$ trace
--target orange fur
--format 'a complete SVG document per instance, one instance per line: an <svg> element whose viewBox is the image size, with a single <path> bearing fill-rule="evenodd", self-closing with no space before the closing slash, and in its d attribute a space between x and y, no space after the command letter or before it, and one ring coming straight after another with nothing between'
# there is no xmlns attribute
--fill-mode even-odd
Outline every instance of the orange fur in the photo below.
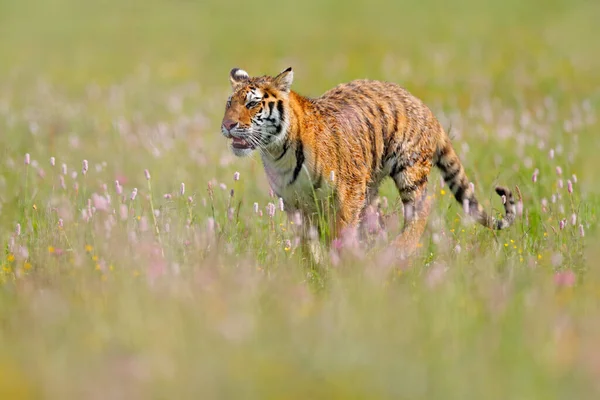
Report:
<svg viewBox="0 0 600 400"><path fill-rule="evenodd" d="M299 211L308 223L316 224L317 205L328 194L333 193L335 214L334 233L339 236L345 228L358 226L366 207L376 198L379 186L384 178L391 177L398 188L404 207L404 227L402 233L394 243L407 254L412 252L424 230L430 207L426 187L432 166L438 166L458 202L462 204L469 214L486 227L500 229L510 226L515 219L515 205L511 191L500 186L495 191L504 198L505 218L498 219L488 216L476 199L461 163L441 125L427 106L400 86L392 83L368 80L357 80L340 85L313 99L302 96L290 90L294 72L289 68L276 76L249 77L243 70L233 69L230 74L233 92L227 104L221 130L225 136L232 139L232 149L237 156L249 155L255 149L260 152L271 187L284 201L288 213Z"/></svg>

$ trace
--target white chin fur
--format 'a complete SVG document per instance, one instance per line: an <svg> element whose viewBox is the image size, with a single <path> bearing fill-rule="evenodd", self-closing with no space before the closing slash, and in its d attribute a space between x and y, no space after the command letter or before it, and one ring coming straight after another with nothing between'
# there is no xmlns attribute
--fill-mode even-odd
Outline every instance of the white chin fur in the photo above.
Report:
<svg viewBox="0 0 600 400"><path fill-rule="evenodd" d="M232 146L230 146L232 151L235 156L240 157L246 157L250 155L254 150L255 149L244 149L236 148Z"/></svg>

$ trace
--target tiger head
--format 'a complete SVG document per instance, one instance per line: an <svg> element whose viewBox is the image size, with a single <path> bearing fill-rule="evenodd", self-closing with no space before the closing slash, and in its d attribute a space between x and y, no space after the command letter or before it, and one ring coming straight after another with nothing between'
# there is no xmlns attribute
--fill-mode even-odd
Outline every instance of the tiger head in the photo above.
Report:
<svg viewBox="0 0 600 400"><path fill-rule="evenodd" d="M267 150L271 147L283 141L288 128L289 119L286 111L289 93L293 78L293 72L290 67L274 77L267 76L255 77L250 77L248 73L235 67L230 73L230 80L232 87L232 93L226 103L225 113L222 121L221 132L226 138L231 139L231 149L236 156L241 157L249 155L254 149Z"/></svg>

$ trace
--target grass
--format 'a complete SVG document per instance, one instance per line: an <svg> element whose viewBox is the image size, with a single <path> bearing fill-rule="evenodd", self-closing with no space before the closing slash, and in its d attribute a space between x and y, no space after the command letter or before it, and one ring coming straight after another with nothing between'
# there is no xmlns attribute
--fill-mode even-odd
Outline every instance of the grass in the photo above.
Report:
<svg viewBox="0 0 600 400"><path fill-rule="evenodd" d="M410 2L308 1L292 4L178 1L78 2L72 0L0 1L0 242L0 398L293 398L520 399L597 398L599 392L600 274L595 266L600 186L596 180L600 97L600 57L594 50L600 6L592 1L475 2L471 0ZM383 186L387 227L370 250L345 243L338 252L328 250L324 272L313 275L301 261L293 227L271 196L259 159L235 159L219 132L230 68L236 65L256 74L273 74L292 64L295 70L295 90L314 96L345 80L366 77L396 81L427 102L450 132L482 204L496 212L502 208L492 189L496 184L519 185L524 212L511 229L496 234L468 223L435 172L429 185L436 204L418 254L405 265L392 265L384 247L400 230L401 214L392 183ZM275 205L273 218L266 210Z"/></svg>

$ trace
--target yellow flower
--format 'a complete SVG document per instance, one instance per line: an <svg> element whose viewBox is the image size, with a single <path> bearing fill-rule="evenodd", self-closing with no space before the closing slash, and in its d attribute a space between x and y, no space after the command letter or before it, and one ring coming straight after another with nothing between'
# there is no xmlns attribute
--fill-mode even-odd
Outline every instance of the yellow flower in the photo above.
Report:
<svg viewBox="0 0 600 400"><path fill-rule="evenodd" d="M86 246L85 244L85 251L89 253L90 252L94 249L93 248L91 245L87 244Z"/></svg>
<svg viewBox="0 0 600 400"><path fill-rule="evenodd" d="M55 252L55 248L52 246L48 246L48 251L51 255L52 254Z"/></svg>
<svg viewBox="0 0 600 400"><path fill-rule="evenodd" d="M92 258L93 261L97 261L98 260L98 256L96 255L95 254Z"/></svg>
<svg viewBox="0 0 600 400"><path fill-rule="evenodd" d="M508 247L508 243L505 243L504 246L507 247Z"/></svg>
<svg viewBox="0 0 600 400"><path fill-rule="evenodd" d="M134 277L138 277L140 274L141 273L137 270L135 270L134 269L133 274Z"/></svg>
<svg viewBox="0 0 600 400"><path fill-rule="evenodd" d="M27 270L31 269L32 265L31 263L27 262L25 262L24 267L25 270Z"/></svg>
<svg viewBox="0 0 600 400"><path fill-rule="evenodd" d="M446 193L447 192L443 189L442 190L441 188L440 193L443 197Z"/></svg>
<svg viewBox="0 0 600 400"><path fill-rule="evenodd" d="M109 270L112 271L114 270L114 267L111 263L109 266Z"/></svg>
<svg viewBox="0 0 600 400"><path fill-rule="evenodd" d="M11 253L9 253L7 257L8 262L13 262L15 259L14 255Z"/></svg>
<svg viewBox="0 0 600 400"><path fill-rule="evenodd" d="M95 270L101 270L101 268L100 264L96 264L95 266Z"/></svg>
<svg viewBox="0 0 600 400"><path fill-rule="evenodd" d="M33 204L32 208L35 210L37 210L37 208L36 204Z"/></svg>
<svg viewBox="0 0 600 400"><path fill-rule="evenodd" d="M540 254L537 255L538 260L541 260L542 259L542 255Z"/></svg>

